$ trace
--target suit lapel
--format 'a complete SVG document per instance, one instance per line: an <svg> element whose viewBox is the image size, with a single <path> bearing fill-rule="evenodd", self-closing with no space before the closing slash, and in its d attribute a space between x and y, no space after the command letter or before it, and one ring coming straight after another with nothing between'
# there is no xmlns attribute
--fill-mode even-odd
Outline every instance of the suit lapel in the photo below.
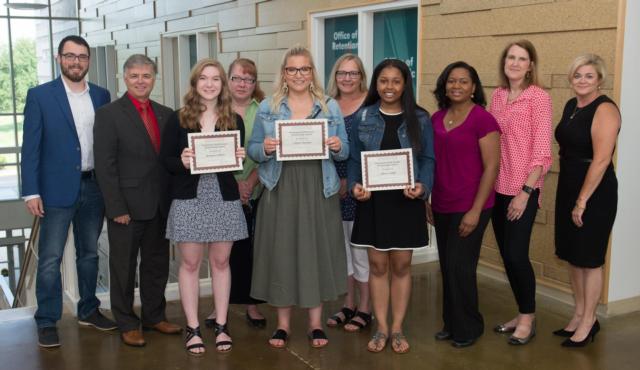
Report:
<svg viewBox="0 0 640 370"><path fill-rule="evenodd" d="M99 95L98 94L98 89L90 87L89 90L90 97L93 105L94 111L95 112L100 106L104 104L105 103L100 100L101 99Z"/></svg>
<svg viewBox="0 0 640 370"><path fill-rule="evenodd" d="M77 138L77 133L73 117L67 95L63 82L61 81L61 77L58 77L55 82L52 86L53 91L52 94L58 102L59 106L63 113L66 119L68 125L70 129L74 132Z"/></svg>

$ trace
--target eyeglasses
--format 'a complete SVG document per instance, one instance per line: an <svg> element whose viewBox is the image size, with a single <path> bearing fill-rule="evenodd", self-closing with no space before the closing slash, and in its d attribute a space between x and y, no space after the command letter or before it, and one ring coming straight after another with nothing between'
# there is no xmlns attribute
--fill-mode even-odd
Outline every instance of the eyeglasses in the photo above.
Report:
<svg viewBox="0 0 640 370"><path fill-rule="evenodd" d="M359 77L361 74L361 72L357 71L336 71L336 75L335 73L337 79L346 79L348 75L351 79L355 79Z"/></svg>
<svg viewBox="0 0 640 370"><path fill-rule="evenodd" d="M229 79L233 82L239 84L243 82L249 85L251 85L255 84L256 80L257 79L251 78L242 78L238 76L233 76Z"/></svg>
<svg viewBox="0 0 640 370"><path fill-rule="evenodd" d="M87 62L89 59L89 55L83 54L77 55L73 53L66 53L61 56L68 62L74 62L76 59L81 62Z"/></svg>
<svg viewBox="0 0 640 370"><path fill-rule="evenodd" d="M295 76L299 71L302 76L306 76L310 74L312 70L312 66L304 66L299 68L293 67L285 67L284 69L286 74L290 76Z"/></svg>

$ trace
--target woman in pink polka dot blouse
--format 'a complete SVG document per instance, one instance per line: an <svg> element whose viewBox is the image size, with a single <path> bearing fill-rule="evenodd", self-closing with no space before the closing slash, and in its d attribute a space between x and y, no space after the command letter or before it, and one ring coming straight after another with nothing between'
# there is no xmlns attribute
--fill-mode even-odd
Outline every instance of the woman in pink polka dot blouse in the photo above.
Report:
<svg viewBox="0 0 640 370"><path fill-rule="evenodd" d="M501 130L501 154L499 174L495 185L496 197L492 218L492 224L507 275L519 309L519 314L511 320L495 327L494 331L501 333L512 333L508 342L514 345L525 345L535 336L535 276L529 257L529 244L534 221L540 202L544 176L551 166L552 108L550 96L539 86L537 71L538 58L534 46L528 40L521 40L507 45L501 54L499 75L501 80L500 87L494 91L489 109L498 122Z"/></svg>

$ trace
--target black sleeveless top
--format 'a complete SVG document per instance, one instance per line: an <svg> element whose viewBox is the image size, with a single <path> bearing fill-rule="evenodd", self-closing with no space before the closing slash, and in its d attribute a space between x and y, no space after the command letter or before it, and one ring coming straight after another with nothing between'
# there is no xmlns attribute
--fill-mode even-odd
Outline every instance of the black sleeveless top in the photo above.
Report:
<svg viewBox="0 0 640 370"><path fill-rule="evenodd" d="M599 105L606 102L616 105L612 100L605 95L601 95L586 106L581 108L577 108L577 98L570 99L565 106L561 120L555 130L555 137L560 146L559 154L562 159L567 159L582 160L586 162L593 158L593 146L591 133L591 129L595 113Z"/></svg>

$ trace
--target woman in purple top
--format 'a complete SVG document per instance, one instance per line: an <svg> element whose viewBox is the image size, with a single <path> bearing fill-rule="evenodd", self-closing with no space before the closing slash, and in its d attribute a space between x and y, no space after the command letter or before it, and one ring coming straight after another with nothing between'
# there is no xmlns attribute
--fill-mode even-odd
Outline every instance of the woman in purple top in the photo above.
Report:
<svg viewBox="0 0 640 370"><path fill-rule="evenodd" d="M493 187L498 173L500 154L499 127L493 116L484 109L486 102L481 83L475 69L466 63L460 61L448 65L438 79L434 93L440 110L433 114L434 144L436 162L429 221L435 225L443 287L443 329L435 335L437 340L453 340L452 345L459 348L471 346L484 331L483 317L479 312L476 281L476 271L483 235L489 220L495 197Z"/></svg>

